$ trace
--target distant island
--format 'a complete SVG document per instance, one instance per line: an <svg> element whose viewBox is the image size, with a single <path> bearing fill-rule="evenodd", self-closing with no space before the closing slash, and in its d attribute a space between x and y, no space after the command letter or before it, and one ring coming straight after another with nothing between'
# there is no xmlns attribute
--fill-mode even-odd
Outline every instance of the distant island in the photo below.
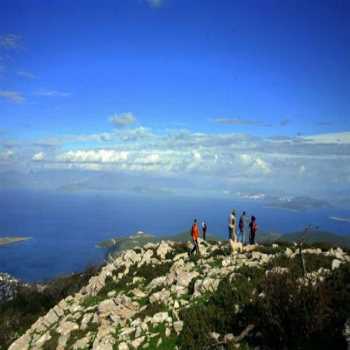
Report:
<svg viewBox="0 0 350 350"><path fill-rule="evenodd" d="M31 237L0 237L0 246L4 245L8 245L9 244L21 241L23 241L31 239Z"/></svg>
<svg viewBox="0 0 350 350"><path fill-rule="evenodd" d="M330 216L329 219L337 221L350 223L350 218L338 217L334 216Z"/></svg>

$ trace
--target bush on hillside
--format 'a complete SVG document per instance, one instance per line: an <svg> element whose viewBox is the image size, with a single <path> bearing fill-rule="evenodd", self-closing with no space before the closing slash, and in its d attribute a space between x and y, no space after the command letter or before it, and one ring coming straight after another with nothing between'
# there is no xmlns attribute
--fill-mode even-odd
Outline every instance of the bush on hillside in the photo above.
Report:
<svg viewBox="0 0 350 350"><path fill-rule="evenodd" d="M344 264L336 271L316 286L300 283L301 271L285 263L285 267L289 268L294 273L275 273L267 274L261 269L243 268L239 270L241 276L233 280L225 279L219 284L217 292L208 299L180 312L184 323L184 329L178 340L178 345L183 349L215 348L215 341L209 336L210 332L216 332L222 334L232 333L237 336L249 325L254 325L254 329L245 339L251 347L259 346L263 349L328 349L332 347L338 349L346 349L346 344L342 334L345 322L350 316L350 264ZM321 263L315 259L314 262L316 270ZM291 265L296 263L295 259L288 259Z"/></svg>

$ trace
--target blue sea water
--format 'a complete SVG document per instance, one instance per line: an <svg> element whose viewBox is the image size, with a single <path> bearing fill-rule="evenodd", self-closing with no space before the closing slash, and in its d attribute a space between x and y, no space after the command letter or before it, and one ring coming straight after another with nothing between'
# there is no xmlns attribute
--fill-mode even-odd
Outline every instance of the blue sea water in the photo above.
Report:
<svg viewBox="0 0 350 350"><path fill-rule="evenodd" d="M30 236L31 240L0 247L0 271L9 273L26 281L43 281L56 276L83 270L88 265L102 262L106 252L102 249L96 248L96 242L113 237L129 235L139 230L157 235L174 234L188 230L194 217L207 220L210 231L226 238L228 212L234 207L237 211L246 210L249 215L256 215L260 230L286 233L301 230L309 223L319 225L321 229L341 234L350 234L350 223L329 220L329 216L350 217L350 211L335 208L309 210L305 212L295 212L283 209L267 208L256 202L235 202L228 199L212 199L176 197L159 197L115 194L109 193L73 193L17 191L0 191L0 236Z"/></svg>

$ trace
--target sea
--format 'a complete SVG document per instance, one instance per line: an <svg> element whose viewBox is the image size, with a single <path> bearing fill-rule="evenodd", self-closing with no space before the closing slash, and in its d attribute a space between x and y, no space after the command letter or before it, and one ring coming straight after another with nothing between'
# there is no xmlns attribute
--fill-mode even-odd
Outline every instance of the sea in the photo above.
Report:
<svg viewBox="0 0 350 350"><path fill-rule="evenodd" d="M32 237L28 240L0 247L0 272L6 272L26 282L45 282L52 278L84 270L88 266L102 263L106 256L106 250L96 247L97 243L108 238L129 236L139 230L156 235L173 235L190 229L193 219L207 220L209 231L223 238L227 236L227 223L229 213L234 207L238 214L244 210L250 215L255 215L260 229L265 232L274 232L285 233L303 230L309 224L318 225L322 231L328 231L343 235L350 234L350 223L333 220L329 217L350 217L350 210L335 208L310 209L302 212L266 207L260 202L244 200L239 201L228 198L194 198L170 196L133 195L108 192L90 192L78 193L46 192L18 190L0 190L0 236L19 236Z"/></svg>

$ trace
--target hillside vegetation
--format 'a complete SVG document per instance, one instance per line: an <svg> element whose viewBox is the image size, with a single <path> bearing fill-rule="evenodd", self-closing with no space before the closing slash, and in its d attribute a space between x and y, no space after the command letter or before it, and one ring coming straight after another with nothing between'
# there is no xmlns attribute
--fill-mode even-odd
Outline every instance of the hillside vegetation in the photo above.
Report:
<svg viewBox="0 0 350 350"><path fill-rule="evenodd" d="M248 246L241 250L239 244L234 247L238 251L228 252L227 242L210 241L201 243L201 257L188 257L188 244L171 241L163 241L124 251L112 260L78 292L63 299L46 314L38 319L9 349L14 350L45 349L97 349L101 350L156 349L327 349L346 349L346 343L343 333L350 314L350 256L340 248L308 248L303 250L304 270L297 248L289 243L255 246Z"/></svg>

